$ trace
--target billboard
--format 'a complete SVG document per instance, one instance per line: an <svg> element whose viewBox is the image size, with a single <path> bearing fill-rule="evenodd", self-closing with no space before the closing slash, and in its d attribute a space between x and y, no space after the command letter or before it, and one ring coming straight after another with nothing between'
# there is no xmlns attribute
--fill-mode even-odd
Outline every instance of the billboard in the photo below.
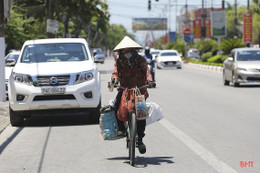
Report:
<svg viewBox="0 0 260 173"><path fill-rule="evenodd" d="M132 21L132 29L135 30L167 30L167 18L133 18Z"/></svg>
<svg viewBox="0 0 260 173"><path fill-rule="evenodd" d="M246 43L252 43L253 39L252 40L253 36L253 17L252 13L244 13L244 20L243 18L244 22L243 35L243 42Z"/></svg>
<svg viewBox="0 0 260 173"><path fill-rule="evenodd" d="M221 11L212 11L211 14L211 32L213 37L221 37L226 36L226 13Z"/></svg>

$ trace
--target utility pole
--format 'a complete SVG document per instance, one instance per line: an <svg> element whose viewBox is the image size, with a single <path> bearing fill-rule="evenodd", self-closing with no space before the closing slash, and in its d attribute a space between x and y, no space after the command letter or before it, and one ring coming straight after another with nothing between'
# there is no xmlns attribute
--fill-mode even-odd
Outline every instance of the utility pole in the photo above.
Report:
<svg viewBox="0 0 260 173"><path fill-rule="evenodd" d="M5 19L4 12L4 0L0 0L0 101L6 102L6 96L5 79L5 47L4 30Z"/></svg>
<svg viewBox="0 0 260 173"><path fill-rule="evenodd" d="M186 17L185 22L185 30L188 29L189 29L189 24L188 13L188 9L187 0L186 0L185 9L185 19ZM188 46L188 44L185 40L185 56L183 57L187 58ZM185 35L184 38L186 37Z"/></svg>
<svg viewBox="0 0 260 173"><path fill-rule="evenodd" d="M226 9L225 8L225 0L222 0L222 10Z"/></svg>
<svg viewBox="0 0 260 173"><path fill-rule="evenodd" d="M249 12L250 3L249 0L247 0L247 11Z"/></svg>
<svg viewBox="0 0 260 173"><path fill-rule="evenodd" d="M235 0L235 15L234 26L236 33L238 33L237 24L238 24L237 13L237 0ZM238 36L237 35L237 37L238 37Z"/></svg>
<svg viewBox="0 0 260 173"><path fill-rule="evenodd" d="M51 0L46 0L46 36L47 38L51 38L51 34L47 32L47 23L48 19L51 19Z"/></svg>
<svg viewBox="0 0 260 173"><path fill-rule="evenodd" d="M206 36L206 28L204 24L204 21L206 16L204 6L204 0L202 0L202 4L201 17L201 40L205 40L204 39Z"/></svg>

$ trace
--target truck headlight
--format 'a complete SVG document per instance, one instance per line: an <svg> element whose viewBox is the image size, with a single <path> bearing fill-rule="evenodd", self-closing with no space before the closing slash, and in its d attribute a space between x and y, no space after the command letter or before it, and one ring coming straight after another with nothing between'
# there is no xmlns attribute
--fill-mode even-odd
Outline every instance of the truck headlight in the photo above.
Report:
<svg viewBox="0 0 260 173"><path fill-rule="evenodd" d="M85 71L87 72L82 72L79 74L78 74L74 83L74 84L78 84L83 82L88 81L93 79L94 75L92 71Z"/></svg>
<svg viewBox="0 0 260 173"><path fill-rule="evenodd" d="M30 75L24 74L14 73L12 74L15 82L21 83L29 85L32 85L33 83L32 77Z"/></svg>

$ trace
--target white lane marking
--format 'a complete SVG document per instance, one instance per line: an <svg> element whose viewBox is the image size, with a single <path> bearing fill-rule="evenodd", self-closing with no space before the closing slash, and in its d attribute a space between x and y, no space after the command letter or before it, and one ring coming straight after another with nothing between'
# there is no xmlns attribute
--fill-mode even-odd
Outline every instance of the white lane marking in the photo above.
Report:
<svg viewBox="0 0 260 173"><path fill-rule="evenodd" d="M228 165L219 159L213 154L190 137L183 132L172 124L172 123L165 119L163 119L159 121L163 126L173 134L180 140L188 147L200 157L204 160L217 171L220 173L238 173L238 172Z"/></svg>

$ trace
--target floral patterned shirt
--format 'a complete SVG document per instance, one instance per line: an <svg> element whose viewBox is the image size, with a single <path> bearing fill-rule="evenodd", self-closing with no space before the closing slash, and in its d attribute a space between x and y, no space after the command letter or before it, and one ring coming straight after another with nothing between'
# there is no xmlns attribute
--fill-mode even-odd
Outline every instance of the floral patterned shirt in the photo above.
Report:
<svg viewBox="0 0 260 173"><path fill-rule="evenodd" d="M121 86L124 87L131 88L136 86L139 87L144 85L148 83L146 82L153 82L152 77L145 58L139 55L138 54L136 61L137 62L132 65L126 65L120 61L119 57L116 58L116 63L115 61L114 69L111 77L117 79L117 81L119 81ZM146 99L149 96L147 90L147 88L143 88L142 90L141 88L141 93L145 95Z"/></svg>

